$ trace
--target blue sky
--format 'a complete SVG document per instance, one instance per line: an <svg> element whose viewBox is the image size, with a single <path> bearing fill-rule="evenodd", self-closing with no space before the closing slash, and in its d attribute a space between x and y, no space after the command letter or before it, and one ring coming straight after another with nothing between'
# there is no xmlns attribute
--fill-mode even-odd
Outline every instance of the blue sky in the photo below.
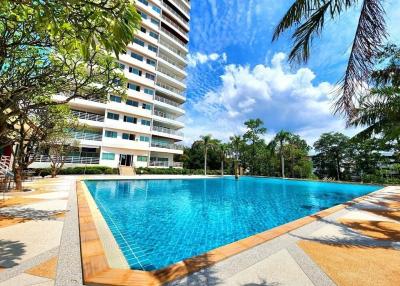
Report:
<svg viewBox="0 0 400 286"><path fill-rule="evenodd" d="M344 119L332 114L332 95L331 91L344 72L348 55L358 18L359 7L350 10L338 19L327 24L321 37L314 42L311 59L305 66L289 66L286 60L291 46L290 33L286 33L279 41L272 43L271 39L274 28L293 1L259 0L191 0L191 21L190 25L189 62L187 84L187 97L185 123L185 144L190 144L202 134L211 134L216 138L226 141L232 134L240 134L244 131L243 122L250 118L261 118L268 130L266 137L267 141L283 128L303 136L311 145L323 132L339 131L351 135L357 131L345 128ZM395 21L400 18L400 0L386 0L387 22L392 41L400 43L400 26Z"/></svg>

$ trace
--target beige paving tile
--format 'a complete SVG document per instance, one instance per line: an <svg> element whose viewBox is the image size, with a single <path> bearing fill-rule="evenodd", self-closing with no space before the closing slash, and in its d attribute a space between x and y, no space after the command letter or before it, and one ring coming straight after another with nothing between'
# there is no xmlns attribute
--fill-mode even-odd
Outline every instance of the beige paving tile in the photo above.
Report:
<svg viewBox="0 0 400 286"><path fill-rule="evenodd" d="M223 282L221 285L230 285L234 286L251 285L268 285L291 286L312 286L314 285L291 256L290 255L287 250L284 249L270 256L266 259L240 272Z"/></svg>
<svg viewBox="0 0 400 286"><path fill-rule="evenodd" d="M387 217L375 214L371 212L359 210L351 210L349 213L339 218L340 219L359 220L378 221L387 221L396 222L396 221Z"/></svg>
<svg viewBox="0 0 400 286"><path fill-rule="evenodd" d="M0 286L26 286L39 285L41 286L54 285L54 281L53 280L41 277L23 273L15 277L1 283L0 282Z"/></svg>
<svg viewBox="0 0 400 286"><path fill-rule="evenodd" d="M26 197L31 198L48 199L64 199L68 198L69 194L67 191L56 191L58 192L54 192L44 193L35 195L23 196Z"/></svg>

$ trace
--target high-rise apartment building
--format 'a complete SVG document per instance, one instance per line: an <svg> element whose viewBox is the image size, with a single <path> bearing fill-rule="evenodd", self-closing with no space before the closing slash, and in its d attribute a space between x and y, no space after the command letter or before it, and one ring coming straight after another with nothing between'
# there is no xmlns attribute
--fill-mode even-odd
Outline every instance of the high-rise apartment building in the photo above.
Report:
<svg viewBox="0 0 400 286"><path fill-rule="evenodd" d="M147 167L181 167L180 163L173 161L174 154L183 154L181 146L177 143L183 139L183 134L181 130L184 126L179 118L185 113L182 105L185 101L185 68L187 63L190 2L189 0L136 0L136 7L142 18L141 28L133 37L125 52L119 56L118 62L128 81L128 95L126 100L111 94L108 101L84 100L75 100L70 103L71 109L81 122L91 128L74 133L74 137L78 140L79 146L73 154L67 158L66 164L94 164L113 167L124 166ZM44 156L40 156L32 167L40 167L49 160Z"/></svg>

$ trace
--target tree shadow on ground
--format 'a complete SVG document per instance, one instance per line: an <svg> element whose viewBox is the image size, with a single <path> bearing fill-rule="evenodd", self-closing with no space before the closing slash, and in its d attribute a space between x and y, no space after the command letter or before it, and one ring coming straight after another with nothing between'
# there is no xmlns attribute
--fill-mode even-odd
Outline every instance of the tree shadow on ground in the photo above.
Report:
<svg viewBox="0 0 400 286"><path fill-rule="evenodd" d="M263 279L259 282L255 283L249 283L241 284L241 286L278 286L282 284L278 282L267 282L267 281Z"/></svg>
<svg viewBox="0 0 400 286"><path fill-rule="evenodd" d="M20 218L28 220L56 220L58 216L65 213L65 210L39 210L31 208L8 208L4 209L0 209L0 216L12 218Z"/></svg>
<svg viewBox="0 0 400 286"><path fill-rule="evenodd" d="M10 268L15 266L19 264L17 262L25 252L26 245L25 244L18 241L6 240L0 239L0 267L5 268Z"/></svg>

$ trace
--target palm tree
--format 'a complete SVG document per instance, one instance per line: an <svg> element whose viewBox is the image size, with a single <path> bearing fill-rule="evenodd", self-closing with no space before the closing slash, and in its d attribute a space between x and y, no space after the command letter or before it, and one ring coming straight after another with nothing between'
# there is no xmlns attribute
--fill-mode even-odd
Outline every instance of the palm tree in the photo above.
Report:
<svg viewBox="0 0 400 286"><path fill-rule="evenodd" d="M364 83L368 81L375 64L374 59L379 53L381 48L381 44L386 38L385 11L383 7L383 0L363 0L357 26L352 45L346 71L340 83L335 104L335 112L342 112L347 116L349 120L353 118L355 114L355 99L361 90L365 90ZM295 0L276 28L273 36L273 40L278 39L284 31L288 30L294 26L295 30L292 36L294 42L293 47L289 55L289 62L307 62L310 56L310 45L313 41L315 37L320 35L326 21L336 19L342 14L357 5L359 1L355 0Z"/></svg>
<svg viewBox="0 0 400 286"><path fill-rule="evenodd" d="M219 153L221 161L221 176L224 176L224 162L229 151L229 146L227 144L223 143L222 143L218 145Z"/></svg>
<svg viewBox="0 0 400 286"><path fill-rule="evenodd" d="M204 153L204 175L207 175L207 162L208 150L210 149L214 149L217 145L219 142L219 141L211 137L213 136L209 134L207 135L200 136L201 139L195 142L194 145L201 146L202 146Z"/></svg>
<svg viewBox="0 0 400 286"><path fill-rule="evenodd" d="M285 171L284 152L284 144L290 139L291 133L287 132L288 131L281 130L281 131L277 133L274 139L272 144L276 146L277 145L279 145L278 150L279 148L279 152L281 164L281 174L283 179L285 176Z"/></svg>
<svg viewBox="0 0 400 286"><path fill-rule="evenodd" d="M234 156L234 170L235 178L238 179L238 170L239 166L238 165L241 152L242 148L243 140L241 136L239 135L235 135L230 137L230 149Z"/></svg>

